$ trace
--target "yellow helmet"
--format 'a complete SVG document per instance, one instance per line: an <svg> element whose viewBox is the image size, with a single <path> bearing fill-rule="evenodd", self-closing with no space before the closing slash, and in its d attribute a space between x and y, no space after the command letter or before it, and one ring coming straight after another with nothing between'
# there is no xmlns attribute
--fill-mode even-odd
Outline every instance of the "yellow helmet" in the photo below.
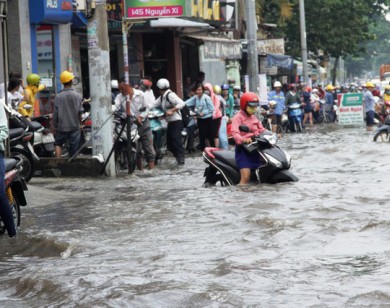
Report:
<svg viewBox="0 0 390 308"><path fill-rule="evenodd" d="M221 93L221 87L219 85L215 85L213 88L214 92L216 95L220 95Z"/></svg>
<svg viewBox="0 0 390 308"><path fill-rule="evenodd" d="M66 70L64 71L60 74L60 80L62 84L64 84L68 83L74 79L74 75L70 72Z"/></svg>
<svg viewBox="0 0 390 308"><path fill-rule="evenodd" d="M327 91L331 91L335 89L334 88L330 83L329 85L327 85L326 89Z"/></svg>
<svg viewBox="0 0 390 308"><path fill-rule="evenodd" d="M366 88L375 88L375 85L371 82L367 82L366 84Z"/></svg>

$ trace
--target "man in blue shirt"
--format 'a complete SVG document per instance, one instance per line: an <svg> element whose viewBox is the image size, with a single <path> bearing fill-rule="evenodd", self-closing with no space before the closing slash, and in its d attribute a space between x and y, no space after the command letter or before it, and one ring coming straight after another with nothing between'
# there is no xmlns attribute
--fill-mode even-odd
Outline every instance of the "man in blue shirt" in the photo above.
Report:
<svg viewBox="0 0 390 308"><path fill-rule="evenodd" d="M369 82L367 82L366 86L367 90L364 94L364 104L366 115L366 125L367 131L371 131L373 130L375 111L375 102L374 97L372 93L375 87L373 83Z"/></svg>
<svg viewBox="0 0 390 308"><path fill-rule="evenodd" d="M281 133L282 121L282 117L285 107L285 97L283 92L281 91L282 85L278 80L274 84L274 90L269 93L268 96L268 101L272 101L272 100L277 102L277 104L274 110L274 116L272 120L272 132L280 134Z"/></svg>
<svg viewBox="0 0 390 308"><path fill-rule="evenodd" d="M324 109L325 107L325 112L327 113L329 118L331 122L334 122L336 120L336 116L333 108L334 104L334 96L333 94L334 88L330 83L326 88L325 100L325 104Z"/></svg>

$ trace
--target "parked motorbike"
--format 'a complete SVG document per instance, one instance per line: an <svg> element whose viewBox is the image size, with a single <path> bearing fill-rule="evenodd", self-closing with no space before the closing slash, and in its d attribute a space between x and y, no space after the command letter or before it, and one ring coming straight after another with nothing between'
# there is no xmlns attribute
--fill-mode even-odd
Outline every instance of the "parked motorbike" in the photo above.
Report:
<svg viewBox="0 0 390 308"><path fill-rule="evenodd" d="M26 199L24 193L27 189L27 186L24 180L21 176L23 161L21 158L15 157L10 158L4 158L5 170L5 178L4 178L6 190L6 195L8 199L10 205L12 209L12 214L14 222L16 228L20 226L21 220L21 212L20 207L27 205ZM0 233L6 233L6 227L4 222L0 217ZM5 206L2 203L0 206Z"/></svg>
<svg viewBox="0 0 390 308"><path fill-rule="evenodd" d="M195 149L194 142L195 138L198 136L197 127L196 115L198 115L191 109L190 108L190 113L191 119L187 126L183 128L182 133L182 140L184 149L190 152L191 151Z"/></svg>
<svg viewBox="0 0 390 308"><path fill-rule="evenodd" d="M294 103L288 106L288 116L290 124L290 130L293 132L302 132L303 129L302 124L302 118L303 114L302 112L301 105L298 103Z"/></svg>
<svg viewBox="0 0 390 308"><path fill-rule="evenodd" d="M30 131L28 126L25 128L20 127L14 128L10 128L9 130L10 152L11 156L21 158L23 162L23 168L21 172L21 177L23 177L27 183L29 182L33 175L35 171L35 164L40 160L36 153L32 145L34 141L34 132ZM14 122L20 120L18 117L13 119Z"/></svg>
<svg viewBox="0 0 390 308"><path fill-rule="evenodd" d="M131 150L129 154L127 147L128 137L126 131L126 117L119 113L115 113L114 118L114 144L115 166L116 174L133 173L135 169L136 164L137 142L139 138L137 125L132 121L130 141L131 143Z"/></svg>
<svg viewBox="0 0 390 308"><path fill-rule="evenodd" d="M159 108L152 108L148 113L148 117L153 137L153 144L156 154L155 163L157 164L161 163L162 158L165 156L167 150L166 139L167 124L164 118L165 114L164 111Z"/></svg>
<svg viewBox="0 0 390 308"><path fill-rule="evenodd" d="M390 115L387 115L387 116L384 121L384 125L380 126L375 132L374 137L374 141L379 143L380 142L390 142Z"/></svg>
<svg viewBox="0 0 390 308"><path fill-rule="evenodd" d="M261 166L255 170L251 170L251 182L256 183L269 183L273 184L281 182L287 182L298 181L297 177L289 171L291 164L291 157L287 152L281 149L276 145L278 137L270 132L266 132L253 138L253 143L242 145L249 152L258 151L263 162ZM205 170L204 175L205 179L204 186L212 186L219 182L224 186L237 185L240 181L240 171L236 165L235 152L224 150L217 148L206 148L203 154L203 160L208 166ZM248 127L241 125L240 130L245 132L249 132Z"/></svg>

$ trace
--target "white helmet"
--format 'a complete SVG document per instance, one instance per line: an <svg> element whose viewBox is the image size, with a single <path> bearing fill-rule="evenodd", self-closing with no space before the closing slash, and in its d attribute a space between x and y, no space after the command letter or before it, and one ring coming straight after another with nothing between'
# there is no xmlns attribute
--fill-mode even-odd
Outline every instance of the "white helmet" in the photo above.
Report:
<svg viewBox="0 0 390 308"><path fill-rule="evenodd" d="M170 85L168 80L164 78L157 80L157 87L162 90L165 90L170 88Z"/></svg>
<svg viewBox="0 0 390 308"><path fill-rule="evenodd" d="M280 87L281 89L282 85L279 81L275 81L274 86L273 84L274 88L279 87Z"/></svg>
<svg viewBox="0 0 390 308"><path fill-rule="evenodd" d="M269 100L269 106L272 110L273 109L276 107L277 103L275 100L271 100L270 102Z"/></svg>
<svg viewBox="0 0 390 308"><path fill-rule="evenodd" d="M111 80L111 88L114 89L118 89L119 85L118 84L118 80Z"/></svg>

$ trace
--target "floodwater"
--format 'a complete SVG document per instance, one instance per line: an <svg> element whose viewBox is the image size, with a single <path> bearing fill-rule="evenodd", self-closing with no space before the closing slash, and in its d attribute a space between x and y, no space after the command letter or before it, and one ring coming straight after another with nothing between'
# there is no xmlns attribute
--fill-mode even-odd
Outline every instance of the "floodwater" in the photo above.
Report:
<svg viewBox="0 0 390 308"><path fill-rule="evenodd" d="M114 179L54 179L34 178L29 186L29 205L22 209L22 228L17 239L0 236L0 307L277 307L390 307L390 192L389 183L390 165L388 159L390 144L376 144L372 141L373 133L368 133L362 128L341 129L330 125L316 128L301 134L286 135L278 144L290 153L293 159L292 170L301 180L296 183L254 186L202 188L204 164L199 156L188 158L184 168L175 167L172 158L168 158L155 174L141 173L137 176Z"/></svg>

